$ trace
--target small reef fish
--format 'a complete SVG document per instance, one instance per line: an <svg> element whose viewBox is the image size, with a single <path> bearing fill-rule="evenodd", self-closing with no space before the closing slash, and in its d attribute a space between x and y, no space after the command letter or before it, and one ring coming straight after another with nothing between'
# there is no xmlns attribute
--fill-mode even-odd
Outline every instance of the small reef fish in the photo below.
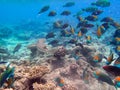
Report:
<svg viewBox="0 0 120 90"><path fill-rule="evenodd" d="M120 76L116 76L118 77L115 77L114 82L115 80L115 86L116 88L120 88Z"/></svg>
<svg viewBox="0 0 120 90"><path fill-rule="evenodd" d="M107 66L103 66L103 69L107 72L115 76L120 76L120 68L116 66L106 65Z"/></svg>
<svg viewBox="0 0 120 90"><path fill-rule="evenodd" d="M4 61L0 61L0 64L6 64L8 62Z"/></svg>
<svg viewBox="0 0 120 90"><path fill-rule="evenodd" d="M88 8L83 8L82 11L89 12L93 12L99 9L95 7L86 7Z"/></svg>
<svg viewBox="0 0 120 90"><path fill-rule="evenodd" d="M77 40L75 39L71 39L67 42L71 44L76 44L77 42Z"/></svg>
<svg viewBox="0 0 120 90"><path fill-rule="evenodd" d="M55 36L54 32L50 32L46 35L46 39L52 38L56 37Z"/></svg>
<svg viewBox="0 0 120 90"><path fill-rule="evenodd" d="M113 55L114 56L112 52L112 50L109 55L106 59L106 61L107 59L106 64L109 65L114 61Z"/></svg>
<svg viewBox="0 0 120 90"><path fill-rule="evenodd" d="M86 26L84 25L88 23L88 21L86 20L84 20L78 23L76 28L82 27Z"/></svg>
<svg viewBox="0 0 120 90"><path fill-rule="evenodd" d="M69 25L70 24L66 23L62 25L61 29L64 29L68 27Z"/></svg>
<svg viewBox="0 0 120 90"><path fill-rule="evenodd" d="M5 54L9 54L8 50L4 48L0 48L0 53Z"/></svg>
<svg viewBox="0 0 120 90"><path fill-rule="evenodd" d="M96 33L98 38L99 38L103 35L104 31L104 27L100 26L97 28L97 33Z"/></svg>
<svg viewBox="0 0 120 90"><path fill-rule="evenodd" d="M81 9L80 11L76 12L77 13L72 16L75 17L82 15L84 13Z"/></svg>
<svg viewBox="0 0 120 90"><path fill-rule="evenodd" d="M120 24L119 23L114 21L115 22L110 23L110 25L111 25L117 29L119 29L120 28Z"/></svg>
<svg viewBox="0 0 120 90"><path fill-rule="evenodd" d="M58 14L54 11L50 11L48 15L49 16L56 16Z"/></svg>
<svg viewBox="0 0 120 90"><path fill-rule="evenodd" d="M94 24L93 24L88 23L83 26L83 27L87 28L91 28L94 27Z"/></svg>
<svg viewBox="0 0 120 90"><path fill-rule="evenodd" d="M80 38L83 36L81 35L83 35L81 31L79 31L77 36Z"/></svg>
<svg viewBox="0 0 120 90"><path fill-rule="evenodd" d="M69 36L67 37L71 36L71 33L69 31L65 30L61 30L61 36L65 36L63 37L67 36L65 37Z"/></svg>
<svg viewBox="0 0 120 90"><path fill-rule="evenodd" d="M95 2L91 3L91 5L93 5L101 7L109 7L110 6L110 2L107 0L98 0Z"/></svg>
<svg viewBox="0 0 120 90"><path fill-rule="evenodd" d="M87 16L85 19L89 21L97 21L98 19L99 18L95 15L89 15L91 16Z"/></svg>
<svg viewBox="0 0 120 90"><path fill-rule="evenodd" d="M75 2L68 2L64 5L62 6L64 7L70 7L75 5Z"/></svg>
<svg viewBox="0 0 120 90"><path fill-rule="evenodd" d="M103 22L111 22L111 23L115 21L110 17L105 17L100 21Z"/></svg>
<svg viewBox="0 0 120 90"><path fill-rule="evenodd" d="M116 48L116 51L119 55L120 53L120 46L119 44Z"/></svg>
<svg viewBox="0 0 120 90"><path fill-rule="evenodd" d="M70 25L70 30L71 34L75 34L75 32L74 28Z"/></svg>
<svg viewBox="0 0 120 90"><path fill-rule="evenodd" d="M89 44L89 42L90 44L92 40L91 36L86 36L87 41L85 42Z"/></svg>
<svg viewBox="0 0 120 90"><path fill-rule="evenodd" d="M109 27L109 23L103 23L101 26L101 28L107 30Z"/></svg>
<svg viewBox="0 0 120 90"><path fill-rule="evenodd" d="M79 46L83 49L84 47L82 43L77 43L74 45Z"/></svg>
<svg viewBox="0 0 120 90"><path fill-rule="evenodd" d="M93 58L93 62L97 63L102 61L102 57L104 57L100 54L96 54L98 55L94 55Z"/></svg>
<svg viewBox="0 0 120 90"><path fill-rule="evenodd" d="M118 66L116 67L120 68L120 57L119 57L115 60L114 65L114 66Z"/></svg>
<svg viewBox="0 0 120 90"><path fill-rule="evenodd" d="M43 7L42 7L38 14L40 14L47 11L50 7L51 6L47 5Z"/></svg>
<svg viewBox="0 0 120 90"><path fill-rule="evenodd" d="M114 34L114 37L120 37L120 29L117 29Z"/></svg>
<svg viewBox="0 0 120 90"><path fill-rule="evenodd" d="M56 82L58 86L63 87L65 83L64 79L63 79L59 77L55 79Z"/></svg>
<svg viewBox="0 0 120 90"><path fill-rule="evenodd" d="M49 46L49 44L53 46L57 46L59 42L58 40L53 40L48 43Z"/></svg>
<svg viewBox="0 0 120 90"><path fill-rule="evenodd" d="M81 16L77 16L78 21L80 21L80 22L84 20Z"/></svg>
<svg viewBox="0 0 120 90"><path fill-rule="evenodd" d="M114 87L114 83L110 77L104 73L100 71L97 71L93 73L93 76L100 81L108 83L109 85L113 85Z"/></svg>
<svg viewBox="0 0 120 90"><path fill-rule="evenodd" d="M101 10L97 10L93 12L92 15L99 15L103 13L103 11Z"/></svg>
<svg viewBox="0 0 120 90"><path fill-rule="evenodd" d="M88 29L84 27L80 28L80 30L82 34L86 34L88 31Z"/></svg>
<svg viewBox="0 0 120 90"><path fill-rule="evenodd" d="M67 16L71 14L71 12L66 10L62 12L61 15Z"/></svg>
<svg viewBox="0 0 120 90"><path fill-rule="evenodd" d="M0 78L0 87L2 87L6 81L10 79L10 78L14 79L14 70L15 68L14 67L10 68L9 65L3 73L1 73ZM13 84L12 81L9 85L9 87Z"/></svg>
<svg viewBox="0 0 120 90"><path fill-rule="evenodd" d="M120 37L115 37L116 44L119 45L120 43Z"/></svg>
<svg viewBox="0 0 120 90"><path fill-rule="evenodd" d="M61 28L62 26L62 21L57 21L53 23L53 28Z"/></svg>
<svg viewBox="0 0 120 90"><path fill-rule="evenodd" d="M13 53L20 51L19 50L22 46L20 43L16 45L13 51Z"/></svg>

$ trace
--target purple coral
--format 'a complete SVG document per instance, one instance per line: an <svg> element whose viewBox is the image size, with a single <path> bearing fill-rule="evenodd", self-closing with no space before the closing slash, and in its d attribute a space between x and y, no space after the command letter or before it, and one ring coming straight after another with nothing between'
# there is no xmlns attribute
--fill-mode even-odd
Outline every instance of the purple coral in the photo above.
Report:
<svg viewBox="0 0 120 90"><path fill-rule="evenodd" d="M66 54L66 49L63 47L59 47L61 48L57 48L59 49L55 51L54 56L55 57L60 59L60 58L65 56Z"/></svg>

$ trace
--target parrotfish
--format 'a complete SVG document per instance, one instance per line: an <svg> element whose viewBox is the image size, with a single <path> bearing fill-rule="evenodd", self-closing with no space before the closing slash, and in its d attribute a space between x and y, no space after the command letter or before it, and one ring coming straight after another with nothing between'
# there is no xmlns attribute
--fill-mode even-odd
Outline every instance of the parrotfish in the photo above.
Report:
<svg viewBox="0 0 120 90"><path fill-rule="evenodd" d="M85 19L89 21L97 21L98 19L99 18L95 15L89 15L91 16L87 16Z"/></svg>
<svg viewBox="0 0 120 90"><path fill-rule="evenodd" d="M49 5L43 7L42 8L39 12L38 14L40 14L47 11L50 7Z"/></svg>
<svg viewBox="0 0 120 90"><path fill-rule="evenodd" d="M103 66L103 69L107 72L115 76L119 76L120 74L120 68L116 66L106 65L108 66Z"/></svg>
<svg viewBox="0 0 120 90"><path fill-rule="evenodd" d="M87 43L91 43L92 39L91 36L86 36L87 42Z"/></svg>
<svg viewBox="0 0 120 90"><path fill-rule="evenodd" d="M79 31L77 36L80 38L83 36L81 35L83 35L81 31Z"/></svg>
<svg viewBox="0 0 120 90"><path fill-rule="evenodd" d="M115 37L116 44L119 45L120 43L120 37Z"/></svg>
<svg viewBox="0 0 120 90"><path fill-rule="evenodd" d="M93 58L93 62L98 63L96 62L101 62L103 57L101 54L96 54L98 55L94 55Z"/></svg>
<svg viewBox="0 0 120 90"><path fill-rule="evenodd" d="M100 21L103 22L111 22L111 23L115 21L110 17L105 17Z"/></svg>
<svg viewBox="0 0 120 90"><path fill-rule="evenodd" d="M116 88L120 88L120 76L116 76L118 77L114 77L116 78L114 79Z"/></svg>
<svg viewBox="0 0 120 90"><path fill-rule="evenodd" d="M16 68L12 67L12 68L7 67L5 71L0 75L0 87L2 87L5 82L6 80L7 82L7 79L15 77L14 76L14 69ZM12 84L12 83L11 82L11 84Z"/></svg>
<svg viewBox="0 0 120 90"><path fill-rule="evenodd" d="M50 32L46 35L46 39L52 38L56 37L55 36L54 32Z"/></svg>
<svg viewBox="0 0 120 90"><path fill-rule="evenodd" d="M93 12L99 9L95 7L88 7L86 8L81 9L86 12Z"/></svg>
<svg viewBox="0 0 120 90"><path fill-rule="evenodd" d="M115 60L114 65L114 66L118 66L116 67L120 68L120 57L119 57Z"/></svg>
<svg viewBox="0 0 120 90"><path fill-rule="evenodd" d="M68 2L64 5L62 6L64 7L70 7L75 5L75 2Z"/></svg>
<svg viewBox="0 0 120 90"><path fill-rule="evenodd" d="M63 87L65 83L65 81L61 78L59 77L54 80L56 81L58 86Z"/></svg>
<svg viewBox="0 0 120 90"><path fill-rule="evenodd" d="M16 45L13 51L13 53L20 51L19 50L22 46L20 43Z"/></svg>
<svg viewBox="0 0 120 90"><path fill-rule="evenodd" d="M93 12L92 11L92 15L99 15L103 13L103 11L101 10L97 10Z"/></svg>
<svg viewBox="0 0 120 90"><path fill-rule="evenodd" d="M96 33L98 38L100 38L103 34L105 31L104 32L104 27L100 26L97 28L97 33Z"/></svg>
<svg viewBox="0 0 120 90"><path fill-rule="evenodd" d="M62 12L61 15L67 16L71 14L71 12L66 10Z"/></svg>
<svg viewBox="0 0 120 90"><path fill-rule="evenodd" d="M111 51L109 55L106 59L107 60L106 64L108 65L112 63L114 61L113 54Z"/></svg>
<svg viewBox="0 0 120 90"><path fill-rule="evenodd" d="M104 73L99 71L97 71L93 73L93 76L99 80L107 83L114 86L114 83L110 77Z"/></svg>
<svg viewBox="0 0 120 90"><path fill-rule="evenodd" d="M110 2L107 0L98 0L95 2L90 4L93 5L101 7L109 7L110 6Z"/></svg>
<svg viewBox="0 0 120 90"><path fill-rule="evenodd" d="M56 16L58 14L54 11L50 11L48 15L49 16Z"/></svg>

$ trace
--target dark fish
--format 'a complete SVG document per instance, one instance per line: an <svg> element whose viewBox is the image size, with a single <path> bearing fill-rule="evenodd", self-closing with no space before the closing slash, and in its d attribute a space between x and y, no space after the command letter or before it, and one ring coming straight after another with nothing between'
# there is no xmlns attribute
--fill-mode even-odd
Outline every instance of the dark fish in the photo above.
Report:
<svg viewBox="0 0 120 90"><path fill-rule="evenodd" d="M0 61L0 64L4 64L8 62L5 61Z"/></svg>
<svg viewBox="0 0 120 90"><path fill-rule="evenodd" d="M114 20L110 17L105 17L100 21L103 22L113 22Z"/></svg>
<svg viewBox="0 0 120 90"><path fill-rule="evenodd" d="M0 53L7 54L9 54L8 50L3 48L0 48Z"/></svg>
<svg viewBox="0 0 120 90"><path fill-rule="evenodd" d="M103 66L103 69L107 72L115 76L119 76L120 74L120 68L116 67L118 66L114 66L106 65L108 66Z"/></svg>
<svg viewBox="0 0 120 90"><path fill-rule="evenodd" d="M64 5L62 6L64 7L70 7L75 5L75 2L68 2Z"/></svg>
<svg viewBox="0 0 120 90"><path fill-rule="evenodd" d="M49 12L48 16L56 16L58 14L54 11L50 11L52 12Z"/></svg>
<svg viewBox="0 0 120 90"><path fill-rule="evenodd" d="M72 44L76 44L77 42L77 40L75 39L71 39L68 43Z"/></svg>
<svg viewBox="0 0 120 90"><path fill-rule="evenodd" d="M120 37L120 29L117 29L114 34L114 37Z"/></svg>
<svg viewBox="0 0 120 90"><path fill-rule="evenodd" d="M81 44L83 43L77 43L74 45L79 46L83 49L85 47Z"/></svg>
<svg viewBox="0 0 120 90"><path fill-rule="evenodd" d="M70 24L66 23L64 24L63 24L61 28L64 29L68 27L69 25Z"/></svg>
<svg viewBox="0 0 120 90"><path fill-rule="evenodd" d="M88 32L87 28L83 27L79 29L81 30L80 31L84 34L86 34Z"/></svg>
<svg viewBox="0 0 120 90"><path fill-rule="evenodd" d="M14 49L13 52L14 53L18 51L20 50L18 49L20 49L22 45L21 44L17 44Z"/></svg>
<svg viewBox="0 0 120 90"><path fill-rule="evenodd" d="M53 23L53 28L61 28L62 24L62 21L60 20L57 21Z"/></svg>
<svg viewBox="0 0 120 90"><path fill-rule="evenodd" d="M87 16L85 19L89 21L97 21L98 17L94 15L89 15L91 16Z"/></svg>
<svg viewBox="0 0 120 90"><path fill-rule="evenodd" d="M50 38L54 38L55 36L56 35L52 32L51 32L46 35L46 39Z"/></svg>
<svg viewBox="0 0 120 90"><path fill-rule="evenodd" d="M117 22L113 22L109 24L111 25L117 29L120 27L120 24Z"/></svg>
<svg viewBox="0 0 120 90"><path fill-rule="evenodd" d="M72 16L74 17L78 16L84 13L81 9L80 11L79 11L75 14Z"/></svg>
<svg viewBox="0 0 120 90"><path fill-rule="evenodd" d="M61 30L61 36L66 37L64 36L68 37L71 36L71 33L66 30Z"/></svg>
<svg viewBox="0 0 120 90"><path fill-rule="evenodd" d="M81 9L86 12L93 12L99 9L95 7L88 7L84 9Z"/></svg>
<svg viewBox="0 0 120 90"><path fill-rule="evenodd" d="M109 27L109 23L103 23L102 26L107 30Z"/></svg>
<svg viewBox="0 0 120 90"><path fill-rule="evenodd" d="M97 10L93 12L92 15L99 15L103 13L103 11L101 10Z"/></svg>
<svg viewBox="0 0 120 90"><path fill-rule="evenodd" d="M79 22L83 21L83 18L81 16L77 16L78 21L81 21Z"/></svg>
<svg viewBox="0 0 120 90"><path fill-rule="evenodd" d="M38 14L40 14L47 11L50 7L48 4L47 6L45 6L40 10Z"/></svg>
<svg viewBox="0 0 120 90"><path fill-rule="evenodd" d="M120 68L120 57L118 57L114 63L114 65Z"/></svg>
<svg viewBox="0 0 120 90"><path fill-rule="evenodd" d="M71 14L71 12L66 10L67 11L64 11L60 14L63 15L67 16Z"/></svg>
<svg viewBox="0 0 120 90"><path fill-rule="evenodd" d="M96 78L101 81L104 82L108 83L109 85L113 85L114 87L114 83L110 77L104 73L100 72L95 72L97 73L94 73L95 78Z"/></svg>
<svg viewBox="0 0 120 90"><path fill-rule="evenodd" d="M83 27L89 22L87 20L83 20L85 21L82 21L78 23L76 28Z"/></svg>
<svg viewBox="0 0 120 90"><path fill-rule="evenodd" d="M95 26L92 24L87 24L89 23L86 24L82 27L91 28Z"/></svg>
<svg viewBox="0 0 120 90"><path fill-rule="evenodd" d="M106 0L97 0L96 2L92 3L91 4L91 5L95 5L101 7L109 7L110 6L110 2Z"/></svg>
<svg viewBox="0 0 120 90"><path fill-rule="evenodd" d="M57 46L59 42L58 40L53 40L47 44L49 45L49 44L53 46Z"/></svg>

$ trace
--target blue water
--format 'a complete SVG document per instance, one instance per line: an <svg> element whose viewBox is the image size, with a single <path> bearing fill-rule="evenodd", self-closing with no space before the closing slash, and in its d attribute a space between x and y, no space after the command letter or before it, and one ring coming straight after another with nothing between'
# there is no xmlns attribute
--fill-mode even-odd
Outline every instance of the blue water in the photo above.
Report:
<svg viewBox="0 0 120 90"><path fill-rule="evenodd" d="M44 37L46 32L54 31L52 28L52 22L56 21L57 20L63 20L68 23L74 26L75 25L79 22L77 20L73 15L77 14L75 13L81 10L81 8L85 8L91 6L90 4L93 2L98 1L96 0L66 0L39 0L35 1L31 0L24 1L26 0L21 1L17 0L10 0L12 1L5 0L7 1L2 0L1 2L0 0L0 25L3 26L12 28L12 33L8 31L7 34L12 36L5 38L1 38L0 40L3 40L4 43L7 43L7 45L11 43L11 45L13 41L19 41L19 39L23 40L23 39L27 41L32 39ZM102 8L99 7L99 9L104 10L104 13L99 16L99 19L101 19L106 16L110 16L111 17L118 22L120 22L120 9L119 11L120 5L120 0L110 0L111 4L111 6L110 7ZM38 13L43 6L48 5L51 7L50 8L47 12L41 13L43 14L38 15ZM67 2L68 2L71 1L75 2L75 6L71 7L61 7ZM67 10L71 11L72 14L68 16L61 16L60 14L63 10ZM54 17L48 17L48 13L52 10L55 10L57 13L58 14ZM89 13L84 13L82 16L84 17L89 15ZM23 34L28 38L24 39L22 36L21 38L21 34ZM30 37L27 37L27 35L30 35ZM5 33L6 31L2 32ZM9 43L6 42L9 41ZM45 24L48 23L50 24ZM16 38L17 36L17 40ZM14 43L15 45L15 42Z"/></svg>
<svg viewBox="0 0 120 90"><path fill-rule="evenodd" d="M26 20L24 21L34 20L38 20L43 21L47 19L50 19L46 17L47 12L42 15L40 16L42 17L38 17L37 14L41 7L43 7L45 5L49 5L51 6L50 10L54 9L55 10L59 13L62 9L63 10L65 9L60 7L66 2L69 1L75 1L73 0L66 0L68 1L64 0L45 0L41 1L43 0L31 1L33 0L29 1L30 0L26 1L22 1L24 2L20 1L22 2L12 0L12 1L7 2L8 1L6 0L6 2L0 2L0 23L3 24L7 24L5 23L9 24L16 23ZM120 13L119 9L120 5L119 7L120 1L118 0L110 0L111 4L111 6L107 8L105 8L105 15L108 15L119 19L119 15ZM85 7L90 5L90 3L95 1L97 0L75 0L76 4L74 7L72 7L68 8L68 10L70 9L73 13L78 10L80 10L81 7ZM58 16L56 16L56 18L61 18Z"/></svg>

